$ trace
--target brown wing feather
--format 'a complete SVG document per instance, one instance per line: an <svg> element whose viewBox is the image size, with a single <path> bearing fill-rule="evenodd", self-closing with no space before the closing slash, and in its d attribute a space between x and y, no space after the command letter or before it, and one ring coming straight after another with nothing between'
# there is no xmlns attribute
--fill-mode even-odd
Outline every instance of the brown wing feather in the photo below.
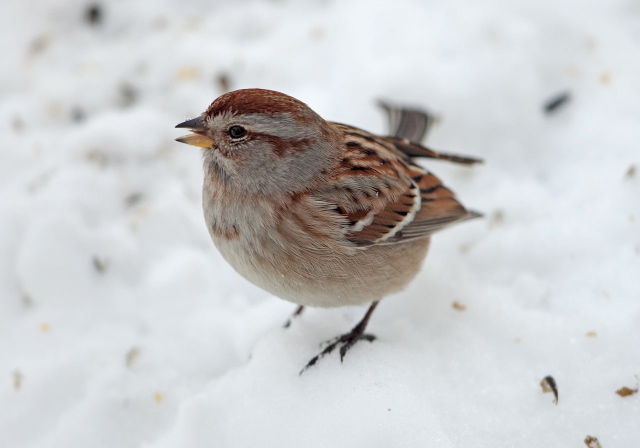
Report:
<svg viewBox="0 0 640 448"><path fill-rule="evenodd" d="M361 221L363 225L361 231L355 227L348 237L349 240L360 245L366 245L380 243L393 238L408 224L412 221L420 206L419 190L415 183L411 183L404 193L400 195L395 199L389 199L381 208L370 212L365 221Z"/></svg>
<svg viewBox="0 0 640 448"><path fill-rule="evenodd" d="M471 157L445 153L440 153L419 144L411 142L407 139L404 139L392 137L388 137L388 140L400 151L404 154L410 157L422 157L443 160L461 164L470 165L482 163L482 159Z"/></svg>
<svg viewBox="0 0 640 448"><path fill-rule="evenodd" d="M445 187L437 177L415 164L394 142L393 138L380 137L350 126L337 124L346 136L344 157L335 171L333 178L327 185L312 195L343 216L345 238L347 242L363 247L379 244L394 244L426 236L449 225L478 215L468 211L456 200L452 191Z"/></svg>
<svg viewBox="0 0 640 448"><path fill-rule="evenodd" d="M444 186L440 180L431 173L426 172L414 178L420 189L422 206L413 221L402 230L401 235L402 239L411 239L426 236L447 226L463 220L469 219L480 216L480 214L468 211L461 203L456 200L453 192Z"/></svg>
<svg viewBox="0 0 640 448"><path fill-rule="evenodd" d="M423 110L395 106L380 100L378 103L387 113L389 124L389 135L399 138L407 139L412 142L420 143L427 135L437 120L435 116Z"/></svg>

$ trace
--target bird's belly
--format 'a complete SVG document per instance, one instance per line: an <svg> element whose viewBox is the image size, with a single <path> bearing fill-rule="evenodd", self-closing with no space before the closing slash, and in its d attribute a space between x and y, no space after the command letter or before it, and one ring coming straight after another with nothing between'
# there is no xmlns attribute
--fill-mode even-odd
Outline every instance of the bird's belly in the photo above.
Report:
<svg viewBox="0 0 640 448"><path fill-rule="evenodd" d="M332 307L362 304L382 299L387 295L401 290L416 276L428 248L430 239L426 238L409 243L358 249L342 250L338 247L320 251L315 247L311 251L303 246L291 247L292 241L281 243L271 240L243 239L242 235L236 238L229 238L212 235L214 243L227 262L246 279L270 293L283 299L305 306Z"/></svg>

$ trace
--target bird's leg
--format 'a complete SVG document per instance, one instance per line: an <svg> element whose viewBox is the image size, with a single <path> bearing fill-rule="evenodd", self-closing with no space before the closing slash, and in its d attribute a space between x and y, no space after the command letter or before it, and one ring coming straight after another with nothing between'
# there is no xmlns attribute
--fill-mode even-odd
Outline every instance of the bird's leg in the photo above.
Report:
<svg viewBox="0 0 640 448"><path fill-rule="evenodd" d="M364 333L369 320L378 303L377 301L372 303L362 320L349 332L329 341L327 346L317 355L310 360L305 366L300 373L302 374L306 369L312 366L321 358L330 353L340 344L340 358L341 362L349 349L359 340L364 339L371 342L377 338L373 335Z"/></svg>
<svg viewBox="0 0 640 448"><path fill-rule="evenodd" d="M293 319L301 314L305 306L301 305L297 307L295 311L284 324L284 328L288 328L291 324Z"/></svg>

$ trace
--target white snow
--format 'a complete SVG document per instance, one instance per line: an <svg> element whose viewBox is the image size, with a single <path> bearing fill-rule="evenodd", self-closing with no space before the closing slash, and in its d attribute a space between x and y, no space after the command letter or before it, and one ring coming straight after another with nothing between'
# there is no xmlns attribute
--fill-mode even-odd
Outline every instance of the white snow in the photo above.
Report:
<svg viewBox="0 0 640 448"><path fill-rule="evenodd" d="M88 0L23 1L0 2L0 446L26 448L125 447L581 447L587 434L597 437L604 448L640 447L640 394L622 397L614 392L622 387L637 388L640 363L640 7L634 1L496 0L368 1L257 1L139 0L103 2L101 22L91 26L85 18ZM319 343L352 328L366 309L308 309L286 330L281 327L295 307L247 283L226 264L209 240L200 206L201 161L198 149L174 142L176 123L200 113L222 90L218 78L227 75L231 88L261 87L282 91L301 99L326 118L385 133L384 114L374 105L377 98L431 109L443 119L428 141L435 149L485 158L485 164L472 169L429 160L425 164L457 192L464 204L487 215L436 235L422 272L406 291L382 302L368 327L380 339L355 345L342 364L334 353L299 377L299 370L319 349ZM572 99L553 114L543 114L543 103L566 90ZM559 387L559 404L538 383L551 374Z"/></svg>

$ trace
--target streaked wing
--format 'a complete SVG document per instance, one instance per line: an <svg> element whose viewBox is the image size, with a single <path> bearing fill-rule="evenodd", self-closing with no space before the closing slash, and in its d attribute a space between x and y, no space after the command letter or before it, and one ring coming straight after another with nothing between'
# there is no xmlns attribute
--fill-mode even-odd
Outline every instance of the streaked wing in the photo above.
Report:
<svg viewBox="0 0 640 448"><path fill-rule="evenodd" d="M481 214L466 209L455 197L454 193L443 184L440 179L431 173L416 167L411 166L416 175L413 179L419 187L421 207L412 222L403 228L399 236L404 240L423 237L450 225L466 220L482 216Z"/></svg>
<svg viewBox="0 0 640 448"><path fill-rule="evenodd" d="M472 218L478 215L465 209L455 198L451 190L443 186L439 179L419 166L414 164L386 138L376 136L348 125L336 124L346 137L344 156L332 179L327 185L313 194L316 199L326 204L342 216L346 241L364 247L379 244L393 244L428 236L432 233L458 221Z"/></svg>

